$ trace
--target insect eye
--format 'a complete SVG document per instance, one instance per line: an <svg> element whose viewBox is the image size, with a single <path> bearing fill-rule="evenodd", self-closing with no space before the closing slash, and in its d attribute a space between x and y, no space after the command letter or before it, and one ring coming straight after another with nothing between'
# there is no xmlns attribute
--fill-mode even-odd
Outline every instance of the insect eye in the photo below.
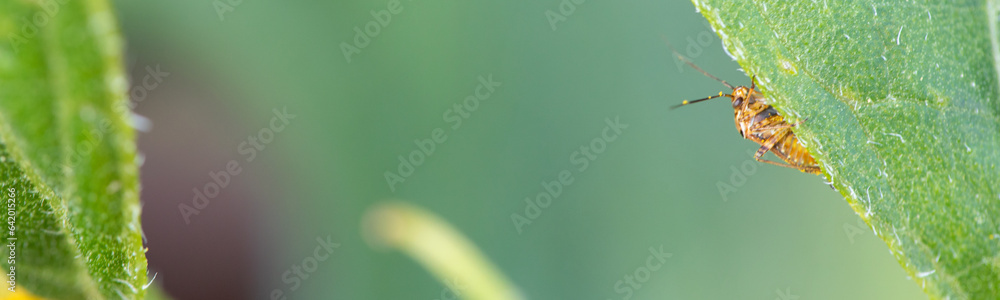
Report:
<svg viewBox="0 0 1000 300"><path fill-rule="evenodd" d="M735 97L732 103L732 104L734 108L736 108L742 105L743 101L744 98L740 97Z"/></svg>

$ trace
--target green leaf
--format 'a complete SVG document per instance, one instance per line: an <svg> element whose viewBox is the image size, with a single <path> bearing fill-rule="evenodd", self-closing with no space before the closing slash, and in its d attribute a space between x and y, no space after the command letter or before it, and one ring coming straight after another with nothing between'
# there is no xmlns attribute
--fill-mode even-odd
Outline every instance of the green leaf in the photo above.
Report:
<svg viewBox="0 0 1000 300"><path fill-rule="evenodd" d="M748 74L755 75L760 88L782 114L792 121L809 119L795 130L804 144L820 162L828 179L854 209L889 246L889 250L909 274L932 298L970 299L999 299L1000 295L1000 148L998 85L998 2L956 1L952 4L928 3L924 1L762 1L693 0L696 8L708 19L730 53Z"/></svg>
<svg viewBox="0 0 1000 300"><path fill-rule="evenodd" d="M127 82L122 65L122 44L110 5L104 0L6 0L0 2L0 153L0 183L7 209L16 213L13 232L5 223L2 237L5 245L12 236L16 238L15 261L17 289L26 289L41 297L61 299L142 298L146 283L146 264L139 220L138 181L134 135L128 124ZM2 262L5 274L11 266L5 258Z"/></svg>

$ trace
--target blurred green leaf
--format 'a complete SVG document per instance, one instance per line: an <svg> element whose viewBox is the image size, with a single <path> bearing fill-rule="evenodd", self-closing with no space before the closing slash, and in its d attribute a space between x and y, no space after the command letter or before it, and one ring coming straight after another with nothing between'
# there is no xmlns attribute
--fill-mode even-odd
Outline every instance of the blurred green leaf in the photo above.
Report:
<svg viewBox="0 0 1000 300"><path fill-rule="evenodd" d="M109 4L103 0L69 1L62 0L18 1L0 1L0 167L2 190L8 209L16 213L13 231L4 224L3 236L5 245L12 234L16 239L15 264L17 289L27 289L41 297L61 299L142 298L146 282L146 265L139 220L138 185L134 136L128 124L127 83L121 63L121 39ZM4 259L4 274L12 266Z"/></svg>
<svg viewBox="0 0 1000 300"><path fill-rule="evenodd" d="M998 3L994 1L957 1L947 4L930 1L878 1L861 3L836 1L755 1L694 0L695 7L708 19L730 53L748 74L755 75L758 83L777 109L793 121L809 119L796 130L802 141L819 160L828 178L852 207L888 245L890 251L909 274L932 298L971 299L999 299L1000 295L1000 147L998 87Z"/></svg>

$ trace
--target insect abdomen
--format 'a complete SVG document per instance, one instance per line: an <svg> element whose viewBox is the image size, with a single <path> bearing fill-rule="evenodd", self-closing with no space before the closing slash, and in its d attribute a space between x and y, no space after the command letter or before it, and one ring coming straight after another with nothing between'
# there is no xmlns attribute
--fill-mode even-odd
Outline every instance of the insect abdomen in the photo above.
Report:
<svg viewBox="0 0 1000 300"><path fill-rule="evenodd" d="M790 132L778 142L772 150L778 157L790 164L803 167L802 170L811 173L819 173L819 169L816 161L815 160L804 146L800 144L797 137L794 133Z"/></svg>
<svg viewBox="0 0 1000 300"><path fill-rule="evenodd" d="M742 109L749 112L742 119L737 117L737 123L746 123L746 127L751 129L750 135L746 137L764 146L771 145L769 149L764 151L770 151L787 164L786 166L795 168L807 173L820 174L821 171L816 161L798 139L784 118L771 106L765 104L757 108L743 107Z"/></svg>

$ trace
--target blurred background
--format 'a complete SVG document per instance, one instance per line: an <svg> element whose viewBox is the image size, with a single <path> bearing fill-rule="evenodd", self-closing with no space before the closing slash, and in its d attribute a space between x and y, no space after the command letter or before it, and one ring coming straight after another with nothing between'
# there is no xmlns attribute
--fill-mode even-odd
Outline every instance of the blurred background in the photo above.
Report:
<svg viewBox="0 0 1000 300"><path fill-rule="evenodd" d="M151 121L151 129L141 134L143 223L150 271L167 294L178 299L269 299L276 288L290 299L452 299L456 293L400 251L376 251L361 238L361 217L371 205L395 198L430 210L460 230L530 299L926 299L876 237L822 177L753 162L754 143L738 137L729 102L721 99L670 111L669 105L722 92L725 87L680 64L671 54L664 38L709 72L738 85L750 83L690 2L678 1L615 2L556 0L519 3L424 0L385 1L115 1L128 49L134 110ZM224 173L232 160L240 167L207 206L186 217L179 210ZM527 214L525 198L534 199L559 179L562 172L572 176L540 215ZM635 285L620 283L646 265L652 247L673 254L656 270L641 274ZM321 240L340 246L290 281L286 274L313 256ZM147 76L155 88L140 84Z"/></svg>

